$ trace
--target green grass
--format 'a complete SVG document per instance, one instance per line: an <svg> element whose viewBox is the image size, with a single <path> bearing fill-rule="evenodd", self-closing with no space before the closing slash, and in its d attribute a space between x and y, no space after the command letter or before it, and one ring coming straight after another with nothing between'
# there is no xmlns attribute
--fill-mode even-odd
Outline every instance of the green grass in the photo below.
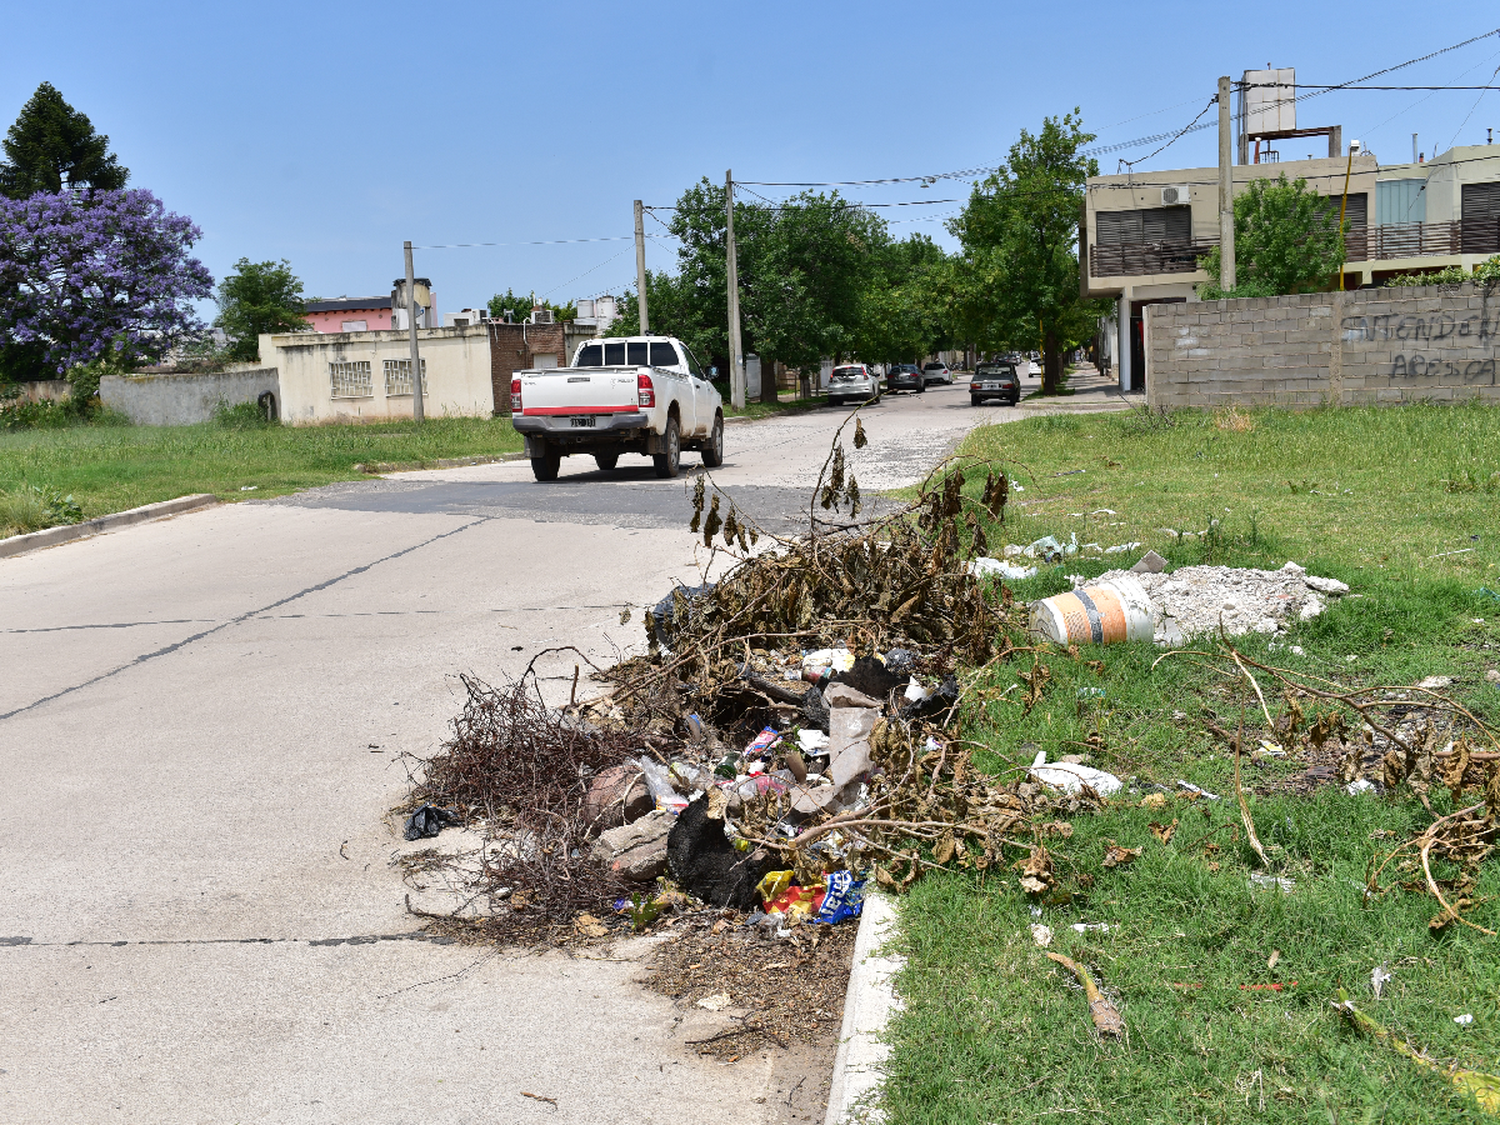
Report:
<svg viewBox="0 0 1500 1125"><path fill-rule="evenodd" d="M1297 881L1290 895L1250 888L1247 875L1260 868L1239 827L1230 754L1204 728L1206 718L1233 730L1243 710L1252 747L1265 724L1247 687L1207 659L1161 656L1149 643L1035 654L1051 673L1041 700L1027 713L1019 701L1033 656L974 676L964 736L989 747L976 760L996 773L1025 766L1037 752L1078 753L1136 787L1099 813L1072 817L1073 836L1047 838L1068 904L1039 907L1017 887L1015 871L928 875L902 904L905 1012L893 1023L889 1118L905 1122L1141 1121L1438 1122L1474 1119L1476 1106L1441 1078L1352 1031L1328 1006L1340 987L1394 1032L1442 1062L1500 1074L1500 941L1454 925L1434 936L1426 924L1439 908L1426 894L1397 890L1365 902L1361 890L1373 860L1432 820L1411 796L1352 798L1333 786L1306 797L1281 792L1306 761L1244 762L1254 819L1277 874ZM1208 562L1276 568L1289 559L1350 584L1354 593L1279 641L1247 637L1238 646L1255 659L1347 684L1410 683L1433 673L1457 676L1452 693L1488 722L1500 722L1500 693L1482 674L1500 663L1500 597L1496 597L1500 498L1488 483L1500 469L1500 411L1418 407L1289 414L1043 417L976 432L964 451L1021 463L1005 526L990 528L992 550L1041 537L1146 545L1121 557L1074 557L1010 588L1020 603L1069 588L1068 574L1096 575L1153 547L1175 566ZM1053 927L1054 948L1082 959L1121 1008L1130 1038L1119 1045L1095 1039L1081 992L1032 942L1033 920ZM1500 873L1484 869L1471 920L1500 930ZM1104 870L1100 862L1108 840L1144 850L1132 866ZM1369 992L1370 969L1383 962L1395 975L1378 1003ZM1224 796L1218 803L1175 797L1178 778ZM1174 794L1164 809L1141 809L1141 795L1159 785ZM1242 990L1239 985L1296 980L1284 993ZM1072 922L1110 922L1109 934L1072 932ZM1176 821L1176 833L1163 845L1148 825Z"/></svg>
<svg viewBox="0 0 1500 1125"><path fill-rule="evenodd" d="M1431 900L1401 892L1364 902L1362 890L1372 832L1414 832L1420 823L1410 807L1333 794L1311 799L1262 801L1255 810L1266 843L1281 843L1284 870L1297 882L1290 894L1249 885L1253 855L1229 841L1238 817L1229 800L1075 818L1072 839L1048 842L1058 866L1096 874L1088 896L1034 918L1011 878L979 880L957 876L923 880L903 904L905 969L897 984L908 1010L894 1025L888 1119L905 1122L1016 1122L1078 1119L1099 1122L1456 1122L1477 1117L1475 1105L1431 1073L1353 1032L1328 1006L1341 987L1378 1020L1442 1062L1495 1072L1500 1051L1500 969L1493 940L1468 930L1430 938ZM1036 920L1054 929L1053 947L1085 962L1124 1018L1129 1036L1119 1044L1095 1039L1082 992L1034 943L1029 927ZM1145 850L1132 866L1102 871L1098 863L1108 840ZM1370 971L1381 963L1394 974L1377 1002L1370 993ZM1148 830L1149 820L1180 821L1173 839L1164 846ZM1109 933L1072 931L1072 923L1109 923ZM1493 868L1481 882L1482 894L1500 891ZM1241 987L1281 982L1282 992ZM1466 1028L1452 1020L1464 1012L1475 1018ZM1206 855L1202 845L1216 840L1223 850Z"/></svg>
<svg viewBox="0 0 1500 1125"><path fill-rule="evenodd" d="M83 425L60 429L0 432L0 498L16 496L30 486L74 497L85 519L187 494L209 492L227 500L278 495L337 481L361 478L353 465L374 462L421 463L448 457L500 454L519 450L522 442L506 418L433 418L418 427L410 422L296 427L255 425L253 419L228 416L220 422L171 427Z"/></svg>

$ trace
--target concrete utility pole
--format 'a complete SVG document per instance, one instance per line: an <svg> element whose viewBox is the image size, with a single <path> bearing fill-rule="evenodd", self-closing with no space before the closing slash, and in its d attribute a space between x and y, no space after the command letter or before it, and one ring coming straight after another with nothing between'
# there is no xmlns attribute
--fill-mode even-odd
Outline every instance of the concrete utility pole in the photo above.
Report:
<svg viewBox="0 0 1500 1125"><path fill-rule="evenodd" d="M1218 79L1219 139L1219 198L1221 249L1221 288L1228 290L1235 288L1236 282L1232 173L1232 141L1231 80L1227 75Z"/></svg>
<svg viewBox="0 0 1500 1125"><path fill-rule="evenodd" d="M727 266L728 318L730 356L731 402L735 409L744 409L746 400L746 380L742 352L739 297L737 273L737 262L734 233L734 204L732 170L726 170L727 232L726 238Z"/></svg>
<svg viewBox="0 0 1500 1125"><path fill-rule="evenodd" d="M645 261L643 210L642 200L634 200L634 211L635 238L638 291L639 328L642 335L649 335L649 323Z"/></svg>
<svg viewBox="0 0 1500 1125"><path fill-rule="evenodd" d="M415 422L420 424L424 420L423 383L421 370L416 322L416 305L414 293L414 274L412 244L409 240L404 242L405 272L405 292L408 320L410 352L411 376L413 391L413 417Z"/></svg>

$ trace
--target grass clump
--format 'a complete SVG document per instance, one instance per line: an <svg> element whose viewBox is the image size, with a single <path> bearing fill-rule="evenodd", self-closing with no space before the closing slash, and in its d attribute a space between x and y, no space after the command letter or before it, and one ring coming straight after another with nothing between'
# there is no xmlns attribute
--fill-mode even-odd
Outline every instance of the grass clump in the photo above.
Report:
<svg viewBox="0 0 1500 1125"><path fill-rule="evenodd" d="M56 526L78 523L83 518L81 509L71 494L64 496L53 489L45 489L23 484L17 488L0 493L0 537L29 533Z"/></svg>

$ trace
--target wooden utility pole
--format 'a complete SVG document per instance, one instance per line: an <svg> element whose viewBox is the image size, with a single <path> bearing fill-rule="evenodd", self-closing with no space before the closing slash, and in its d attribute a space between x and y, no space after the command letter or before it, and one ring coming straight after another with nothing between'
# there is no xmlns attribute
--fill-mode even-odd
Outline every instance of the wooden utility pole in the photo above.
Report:
<svg viewBox="0 0 1500 1125"><path fill-rule="evenodd" d="M730 358L731 402L735 409L744 409L746 400L746 380L742 352L740 312L734 227L734 204L732 170L726 170L727 233L726 237L727 267L728 317Z"/></svg>
<svg viewBox="0 0 1500 1125"><path fill-rule="evenodd" d="M412 243L408 240L404 242L405 274L405 293L409 335L411 375L413 394L413 420L420 424L424 419L423 389L416 321L416 306L414 290L414 273Z"/></svg>
<svg viewBox="0 0 1500 1125"><path fill-rule="evenodd" d="M1226 75L1218 78L1219 144L1219 198L1221 267L1220 288L1227 290L1235 289L1236 281L1232 173L1232 142L1231 79Z"/></svg>
<svg viewBox="0 0 1500 1125"><path fill-rule="evenodd" d="M639 328L642 335L649 335L649 323L645 261L643 210L642 200L634 200L634 220L638 293Z"/></svg>

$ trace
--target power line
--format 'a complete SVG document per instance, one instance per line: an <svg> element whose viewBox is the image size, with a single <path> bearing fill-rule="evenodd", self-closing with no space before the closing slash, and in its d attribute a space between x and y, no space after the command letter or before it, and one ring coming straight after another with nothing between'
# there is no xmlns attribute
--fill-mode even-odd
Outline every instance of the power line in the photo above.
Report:
<svg viewBox="0 0 1500 1125"><path fill-rule="evenodd" d="M1309 89L1321 92L1336 90L1351 92L1374 91L1486 91L1500 89L1499 85L1413 85L1393 86L1333 85L1317 85L1299 82L1297 88ZM1285 87L1284 83L1237 83L1243 89ZM1310 93L1307 97L1315 96Z"/></svg>
<svg viewBox="0 0 1500 1125"><path fill-rule="evenodd" d="M414 250L461 248L534 246L574 244L617 241L627 240L633 241L634 235L616 236L514 242L486 242L451 244L413 245Z"/></svg>

